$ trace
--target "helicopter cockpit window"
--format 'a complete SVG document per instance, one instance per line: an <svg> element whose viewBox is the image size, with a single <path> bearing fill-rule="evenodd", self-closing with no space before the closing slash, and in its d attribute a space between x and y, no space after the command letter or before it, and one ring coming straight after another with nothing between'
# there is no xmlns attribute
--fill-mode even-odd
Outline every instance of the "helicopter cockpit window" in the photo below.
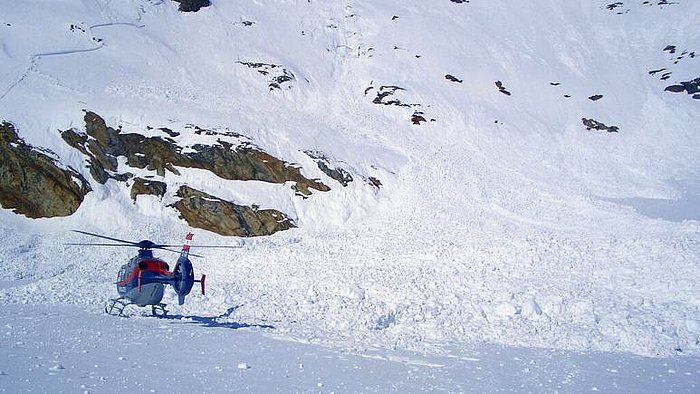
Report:
<svg viewBox="0 0 700 394"><path fill-rule="evenodd" d="M125 278L129 273L131 271L129 268L129 264L124 264L126 265L122 265L118 273L118 278L121 279Z"/></svg>

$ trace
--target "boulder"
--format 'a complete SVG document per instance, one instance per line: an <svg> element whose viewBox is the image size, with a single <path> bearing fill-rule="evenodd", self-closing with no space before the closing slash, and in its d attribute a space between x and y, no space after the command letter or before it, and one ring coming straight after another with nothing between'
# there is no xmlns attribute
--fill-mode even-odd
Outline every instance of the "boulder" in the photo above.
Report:
<svg viewBox="0 0 700 394"><path fill-rule="evenodd" d="M171 205L180 213L180 217L193 227L205 229L226 236L250 237L270 235L274 233L296 227L292 220L283 213L272 209L259 210L254 207L241 206L186 186L181 186L177 193L181 200Z"/></svg>
<svg viewBox="0 0 700 394"><path fill-rule="evenodd" d="M615 133L619 132L619 127L615 126L608 126L601 122L591 119L582 118L582 122L588 131L589 130L596 129L594 130L605 131L611 133Z"/></svg>
<svg viewBox="0 0 700 394"><path fill-rule="evenodd" d="M210 0L172 0L179 3L179 11L184 12L198 12L201 8L210 6L211 4Z"/></svg>
<svg viewBox="0 0 700 394"><path fill-rule="evenodd" d="M131 188L130 196L135 202L138 195L154 195L160 197L164 197L167 187L165 183L159 181L143 179L144 178L135 178L134 183Z"/></svg>

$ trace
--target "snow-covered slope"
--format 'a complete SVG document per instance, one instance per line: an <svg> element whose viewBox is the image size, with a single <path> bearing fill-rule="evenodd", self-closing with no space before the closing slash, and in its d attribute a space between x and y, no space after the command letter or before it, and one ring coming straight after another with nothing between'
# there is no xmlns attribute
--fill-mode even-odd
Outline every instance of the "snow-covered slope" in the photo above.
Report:
<svg viewBox="0 0 700 394"><path fill-rule="evenodd" d="M228 320L253 324L273 324L276 331L296 338L349 347L379 346L437 351L442 344L482 342L563 349L631 352L646 355L700 354L700 203L700 144L698 98L664 89L700 77L699 2L689 0L611 3L606 1L397 1L379 0L217 1L195 13L180 13L174 1L27 1L16 4L3 0L0 21L0 118L14 123L27 143L53 150L62 162L90 176L83 159L61 139L58 130L83 128L83 110L94 111L125 131L147 133L147 127L167 127L196 142L189 125L239 132L269 153L300 165L305 175L325 181L333 190L303 200L285 186L225 180L190 169L179 178L168 174L161 179L172 186L187 181L240 203L280 209L296 218L299 228L249 241L237 252L208 251L195 268L208 273L209 295L190 298L179 313L213 317L242 304ZM124 186L112 181L94 187L76 214L66 218L32 220L1 210L0 303L74 303L97 312L113 293L112 279L128 251L64 247L65 242L83 240L67 230L78 228L124 238L176 242L188 227L156 197L131 201ZM320 151L358 178L346 188L327 177L303 151ZM242 243L199 230L194 238L203 243ZM586 129L598 123L618 127L618 133ZM361 180L372 175L383 183L378 191Z"/></svg>

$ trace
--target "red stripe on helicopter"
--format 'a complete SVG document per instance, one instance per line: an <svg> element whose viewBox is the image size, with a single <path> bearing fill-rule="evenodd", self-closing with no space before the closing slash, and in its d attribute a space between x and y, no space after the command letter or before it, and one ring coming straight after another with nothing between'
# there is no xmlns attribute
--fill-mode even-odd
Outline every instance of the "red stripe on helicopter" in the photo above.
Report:
<svg viewBox="0 0 700 394"><path fill-rule="evenodd" d="M164 262L160 261L141 261L130 274L127 278L121 281L116 282L116 286L125 286L132 281L143 272L151 272L168 276L172 275L172 272L169 272L165 267L168 265ZM144 269L140 269L144 263L145 263Z"/></svg>

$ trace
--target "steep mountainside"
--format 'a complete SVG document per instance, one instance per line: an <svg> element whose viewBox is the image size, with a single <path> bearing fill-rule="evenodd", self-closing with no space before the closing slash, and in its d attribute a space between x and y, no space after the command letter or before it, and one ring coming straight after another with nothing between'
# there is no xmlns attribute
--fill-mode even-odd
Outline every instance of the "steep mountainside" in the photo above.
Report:
<svg viewBox="0 0 700 394"><path fill-rule="evenodd" d="M4 152L45 152L42 161L52 162L67 186L45 191L45 199L60 199L68 186L76 206L57 215L33 215L0 198L0 241L2 245L0 303L73 303L97 310L112 293L115 268L129 255L123 250L67 248L62 244L78 238L68 230L78 228L118 237L174 242L192 225L201 243L242 243L238 252L209 251L195 266L209 275L210 295L191 299L180 312L273 325L290 336L334 344L426 349L446 343L483 341L515 345L632 352L647 355L700 354L700 131L700 38L698 1L413 0L119 1L26 1L12 5L6 0L0 18L0 123L23 141L1 140L0 190L35 185L7 165ZM225 236L251 237L244 242Z"/></svg>

